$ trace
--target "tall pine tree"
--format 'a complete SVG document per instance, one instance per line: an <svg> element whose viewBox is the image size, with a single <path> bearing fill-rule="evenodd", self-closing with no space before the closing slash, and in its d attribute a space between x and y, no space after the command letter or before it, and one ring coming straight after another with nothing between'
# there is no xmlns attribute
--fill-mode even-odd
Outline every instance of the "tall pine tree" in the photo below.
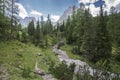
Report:
<svg viewBox="0 0 120 80"><path fill-rule="evenodd" d="M36 45L39 45L41 37L40 34L40 26L39 21L38 19L36 29L34 34L35 40L36 41L34 41Z"/></svg>
<svg viewBox="0 0 120 80"><path fill-rule="evenodd" d="M83 26L84 28L84 34L82 42L82 47L81 45L82 49L82 50L86 51L84 52L91 54L95 52L93 52L94 48L94 45L95 47L94 42L94 33L92 25L92 16L89 12L89 8L88 11L86 8L84 15L84 22Z"/></svg>
<svg viewBox="0 0 120 80"><path fill-rule="evenodd" d="M100 60L103 59L104 61L104 59L108 60L111 56L111 49L112 51L111 44L109 38L108 32L106 28L106 24L105 19L103 12L103 9L101 5L100 9L100 13L99 20L96 32L96 39L95 37L96 41L96 47L95 51L96 51L94 56L94 60L95 62Z"/></svg>
<svg viewBox="0 0 120 80"><path fill-rule="evenodd" d="M33 36L35 31L34 21L32 20L28 25L28 32L29 36Z"/></svg>

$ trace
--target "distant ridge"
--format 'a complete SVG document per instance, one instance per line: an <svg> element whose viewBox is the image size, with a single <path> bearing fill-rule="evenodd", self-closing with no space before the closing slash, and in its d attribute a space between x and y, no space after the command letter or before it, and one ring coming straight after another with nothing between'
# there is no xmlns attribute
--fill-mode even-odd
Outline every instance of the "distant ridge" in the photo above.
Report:
<svg viewBox="0 0 120 80"><path fill-rule="evenodd" d="M25 17L24 19L20 19L20 22L23 27L27 27L27 26L29 23L30 22L33 20L36 25L37 20L36 22L36 19L33 17Z"/></svg>
<svg viewBox="0 0 120 80"><path fill-rule="evenodd" d="M74 6L70 6L70 7L67 8L69 9L66 9L62 16L60 18L57 22L59 23L63 23L62 22L67 20L68 16L71 16L73 13L73 8ZM75 11L76 10L79 8L75 6L75 7Z"/></svg>

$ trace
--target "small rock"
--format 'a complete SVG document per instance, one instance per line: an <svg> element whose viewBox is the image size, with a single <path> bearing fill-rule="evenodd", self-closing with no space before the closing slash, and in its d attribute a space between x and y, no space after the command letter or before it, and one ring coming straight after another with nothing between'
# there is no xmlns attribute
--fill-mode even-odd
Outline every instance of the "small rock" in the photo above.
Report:
<svg viewBox="0 0 120 80"><path fill-rule="evenodd" d="M42 54L41 53L37 53L37 56L42 56Z"/></svg>

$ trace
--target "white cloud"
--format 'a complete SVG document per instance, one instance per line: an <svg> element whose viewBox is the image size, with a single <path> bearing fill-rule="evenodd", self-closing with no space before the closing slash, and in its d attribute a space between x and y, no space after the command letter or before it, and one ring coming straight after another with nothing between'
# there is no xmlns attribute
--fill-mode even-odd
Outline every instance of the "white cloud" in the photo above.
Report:
<svg viewBox="0 0 120 80"><path fill-rule="evenodd" d="M89 3L93 3L99 0L78 0L79 3L85 3L83 4Z"/></svg>
<svg viewBox="0 0 120 80"><path fill-rule="evenodd" d="M106 6L105 10L109 12L111 7L113 6L116 7L119 3L120 5L120 0L104 0L106 4Z"/></svg>
<svg viewBox="0 0 120 80"><path fill-rule="evenodd" d="M100 8L98 7L96 8L94 4L91 4L89 7L90 11L93 16L97 16L98 13L99 15Z"/></svg>
<svg viewBox="0 0 120 80"><path fill-rule="evenodd" d="M53 22L57 22L60 17L61 16L55 15L51 15L51 19Z"/></svg>
<svg viewBox="0 0 120 80"><path fill-rule="evenodd" d="M85 6L85 8L89 8L92 15L95 16L98 14L100 9L97 7L97 9L93 3L94 3L99 0L78 0L78 3L82 3L86 4L86 3L90 3L89 7L88 5Z"/></svg>
<svg viewBox="0 0 120 80"><path fill-rule="evenodd" d="M28 16L28 14L26 10L23 6L22 4L18 3L15 4L18 5L19 12L19 16L24 19L24 18Z"/></svg>
<svg viewBox="0 0 120 80"><path fill-rule="evenodd" d="M79 3L85 3L83 4L88 3L91 1L89 0L78 0Z"/></svg>
<svg viewBox="0 0 120 80"><path fill-rule="evenodd" d="M30 13L30 14L38 16L42 16L43 14L41 12L34 10L33 9Z"/></svg>
<svg viewBox="0 0 120 80"><path fill-rule="evenodd" d="M102 0L106 2L105 3L109 6L115 6L120 3L120 0ZM93 3L99 0L78 0L79 3L85 3L83 4L89 3Z"/></svg>
<svg viewBox="0 0 120 80"><path fill-rule="evenodd" d="M41 16L43 16L43 20L46 21L47 21L47 17L42 13L36 10L32 10L29 15L30 16L32 16L36 18L36 20L39 19L41 20Z"/></svg>
<svg viewBox="0 0 120 80"><path fill-rule="evenodd" d="M47 22L47 17L43 16L45 22L46 20Z"/></svg>
<svg viewBox="0 0 120 80"><path fill-rule="evenodd" d="M100 7L95 7L93 3L94 3L99 0L78 0L78 3L82 3L86 4L87 3L91 3L89 7L90 10L92 15L95 16L98 14L100 9L98 8ZM119 3L120 5L120 0L102 0L105 1L106 7L105 6L104 10L109 12L111 7L113 6L116 7ZM85 7L88 8L88 6Z"/></svg>
<svg viewBox="0 0 120 80"><path fill-rule="evenodd" d="M90 3L94 3L99 0L90 0Z"/></svg>
<svg viewBox="0 0 120 80"><path fill-rule="evenodd" d="M30 14L29 12L28 14L26 10L24 7L21 3L16 3L17 6L18 4L19 13L19 15L23 20L26 16L27 17L31 16L36 18L36 20L39 19L41 19L41 15L42 17L43 15L44 21L47 21L47 17L42 13L36 10L31 10ZM57 21L60 17L61 16L55 15L51 15L50 17L52 22L57 22ZM30 6L28 5L26 6L30 8Z"/></svg>
<svg viewBox="0 0 120 80"><path fill-rule="evenodd" d="M57 22L60 17L61 16L55 15L50 15L50 18L52 22ZM43 16L45 22L46 21L49 19L45 16Z"/></svg>
<svg viewBox="0 0 120 80"><path fill-rule="evenodd" d="M107 5L111 6L115 6L119 4L120 2L120 0L104 0Z"/></svg>

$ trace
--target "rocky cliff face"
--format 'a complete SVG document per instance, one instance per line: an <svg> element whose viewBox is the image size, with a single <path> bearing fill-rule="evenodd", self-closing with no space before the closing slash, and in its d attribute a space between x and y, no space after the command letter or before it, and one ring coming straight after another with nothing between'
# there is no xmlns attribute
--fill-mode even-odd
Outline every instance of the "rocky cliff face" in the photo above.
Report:
<svg viewBox="0 0 120 80"><path fill-rule="evenodd" d="M120 2L116 7L117 12L120 12Z"/></svg>
<svg viewBox="0 0 120 80"><path fill-rule="evenodd" d="M68 16L71 16L73 13L73 6L71 6L67 9L66 10L57 22L59 23L63 23L62 22L67 20ZM75 11L76 10L79 8L75 7Z"/></svg>
<svg viewBox="0 0 120 80"><path fill-rule="evenodd" d="M23 27L27 27L27 26L29 23L30 22L33 20L36 25L37 20L36 22L36 19L33 17L25 17L24 19L20 19L20 22Z"/></svg>

